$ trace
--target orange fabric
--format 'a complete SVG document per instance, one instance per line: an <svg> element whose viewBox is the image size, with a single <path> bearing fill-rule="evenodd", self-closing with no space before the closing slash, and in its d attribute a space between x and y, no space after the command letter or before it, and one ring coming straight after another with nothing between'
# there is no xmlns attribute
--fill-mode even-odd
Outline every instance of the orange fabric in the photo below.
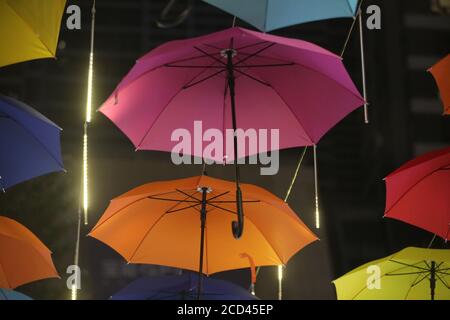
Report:
<svg viewBox="0 0 450 320"><path fill-rule="evenodd" d="M197 187L208 187L213 190L208 194L208 199L227 193L210 201L221 201L207 205L207 215L205 237L205 252L203 269L205 274L211 274L222 271L249 267L249 260L241 258L243 253L250 255L257 266L286 264L294 254L317 238L305 225L284 201L262 188L247 184L241 185L244 201L259 201L257 202L243 202L245 217L244 235L237 241L233 236L231 230L231 222L236 220L236 215L226 210L235 211L235 183L204 176L183 179L150 183L136 188L112 200L106 211L91 232L91 236L109 245L120 254L130 263L157 264L198 271L200 240L200 206L179 211L167 213L194 204L189 202L178 204L174 201L149 199L150 196L180 200L193 200L176 189L202 199ZM222 209L212 206L219 205Z"/></svg>
<svg viewBox="0 0 450 320"><path fill-rule="evenodd" d="M51 255L51 251L28 229L14 220L6 217L0 216L0 288L4 288L13 289L21 285L31 282L47 278L55 278L59 277L52 260Z"/></svg>
<svg viewBox="0 0 450 320"><path fill-rule="evenodd" d="M444 105L444 114L449 115L450 113L450 53L447 56L431 68L429 70L433 75L437 83L440 93L442 101Z"/></svg>

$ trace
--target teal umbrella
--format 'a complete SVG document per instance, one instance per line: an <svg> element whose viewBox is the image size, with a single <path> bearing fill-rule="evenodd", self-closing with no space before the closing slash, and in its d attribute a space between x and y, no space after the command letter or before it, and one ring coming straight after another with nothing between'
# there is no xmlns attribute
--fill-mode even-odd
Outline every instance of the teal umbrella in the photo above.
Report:
<svg viewBox="0 0 450 320"><path fill-rule="evenodd" d="M221 9L247 22L262 31L267 32L289 26L304 23L315 21L338 18L355 17L358 5L358 0L281 0L204 0L204 1Z"/></svg>
<svg viewBox="0 0 450 320"><path fill-rule="evenodd" d="M31 298L19 292L12 290L8 289L0 288L0 300L32 300Z"/></svg>

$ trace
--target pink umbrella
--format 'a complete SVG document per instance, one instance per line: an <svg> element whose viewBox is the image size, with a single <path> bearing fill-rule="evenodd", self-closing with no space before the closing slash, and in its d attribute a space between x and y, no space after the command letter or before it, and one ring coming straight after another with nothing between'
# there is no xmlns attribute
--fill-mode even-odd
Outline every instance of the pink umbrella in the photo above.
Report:
<svg viewBox="0 0 450 320"><path fill-rule="evenodd" d="M238 142L236 135L231 143L224 142L224 154L214 154L204 157L203 150L210 142L192 140L190 150L183 150L187 154L220 162L224 161L223 155L230 161L247 156L272 150L317 144L324 134L351 112L362 105L364 101L347 72L340 57L316 45L300 40L290 39L239 28L231 28L226 30L187 40L172 41L153 50L139 60L99 110L118 126L133 143L137 150L156 150L172 152L179 142L171 139L173 131L183 127L194 134L194 121L201 120L203 130L218 129L223 132L229 129L279 129L279 146L260 145L258 151L245 144L245 138ZM236 164L237 201L238 223L242 222L240 205L239 170ZM235 229L235 235L239 236L241 228ZM194 144L200 143L200 148Z"/></svg>

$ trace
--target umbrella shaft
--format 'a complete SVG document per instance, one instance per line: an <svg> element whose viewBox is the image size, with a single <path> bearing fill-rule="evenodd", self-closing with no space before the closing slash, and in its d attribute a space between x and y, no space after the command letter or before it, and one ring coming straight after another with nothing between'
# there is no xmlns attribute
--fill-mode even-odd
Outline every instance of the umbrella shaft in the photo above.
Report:
<svg viewBox="0 0 450 320"><path fill-rule="evenodd" d="M240 238L243 232L243 214L242 197L242 193L240 187L240 175L239 168L237 160L238 154L238 143L236 130L237 128L236 116L235 99L235 81L233 61L232 62L234 52L231 48L226 51L227 59L227 77L229 90L230 94L232 117L232 121L234 137L234 161L235 171L236 193L236 205L238 221L233 221L232 226L232 231L235 238Z"/></svg>
<svg viewBox="0 0 450 320"><path fill-rule="evenodd" d="M227 73L228 85L230 93L231 106L232 116L232 122L234 137L234 161L235 167L236 183L237 189L239 186L239 182L240 178L239 167L237 166L238 146L237 136L236 132L237 128L236 114L235 101L235 78L233 69L232 56L232 50L227 53Z"/></svg>
<svg viewBox="0 0 450 320"><path fill-rule="evenodd" d="M436 280L436 265L435 261L433 261L431 262L430 279L430 286L431 296L431 300L435 300L435 296Z"/></svg>
<svg viewBox="0 0 450 320"><path fill-rule="evenodd" d="M202 281L203 269L204 247L205 230L206 224L206 218L207 210L206 212L207 196L208 188L204 187L202 187L202 200L200 213L201 215L201 225L200 248L199 269L198 282L197 295L197 299L200 300L201 294Z"/></svg>

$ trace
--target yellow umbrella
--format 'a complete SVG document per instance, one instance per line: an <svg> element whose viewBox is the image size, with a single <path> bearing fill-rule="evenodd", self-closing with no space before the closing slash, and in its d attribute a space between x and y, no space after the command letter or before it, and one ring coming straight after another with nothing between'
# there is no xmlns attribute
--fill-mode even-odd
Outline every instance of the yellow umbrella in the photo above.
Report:
<svg viewBox="0 0 450 320"><path fill-rule="evenodd" d="M370 262L351 271L333 282L336 286L337 296L339 300L442 300L450 300L450 250L434 249L427 249L410 247L404 249L385 258Z"/></svg>
<svg viewBox="0 0 450 320"><path fill-rule="evenodd" d="M55 57L56 50L62 17L67 0L0 0L0 67L16 63L35 59Z"/></svg>

